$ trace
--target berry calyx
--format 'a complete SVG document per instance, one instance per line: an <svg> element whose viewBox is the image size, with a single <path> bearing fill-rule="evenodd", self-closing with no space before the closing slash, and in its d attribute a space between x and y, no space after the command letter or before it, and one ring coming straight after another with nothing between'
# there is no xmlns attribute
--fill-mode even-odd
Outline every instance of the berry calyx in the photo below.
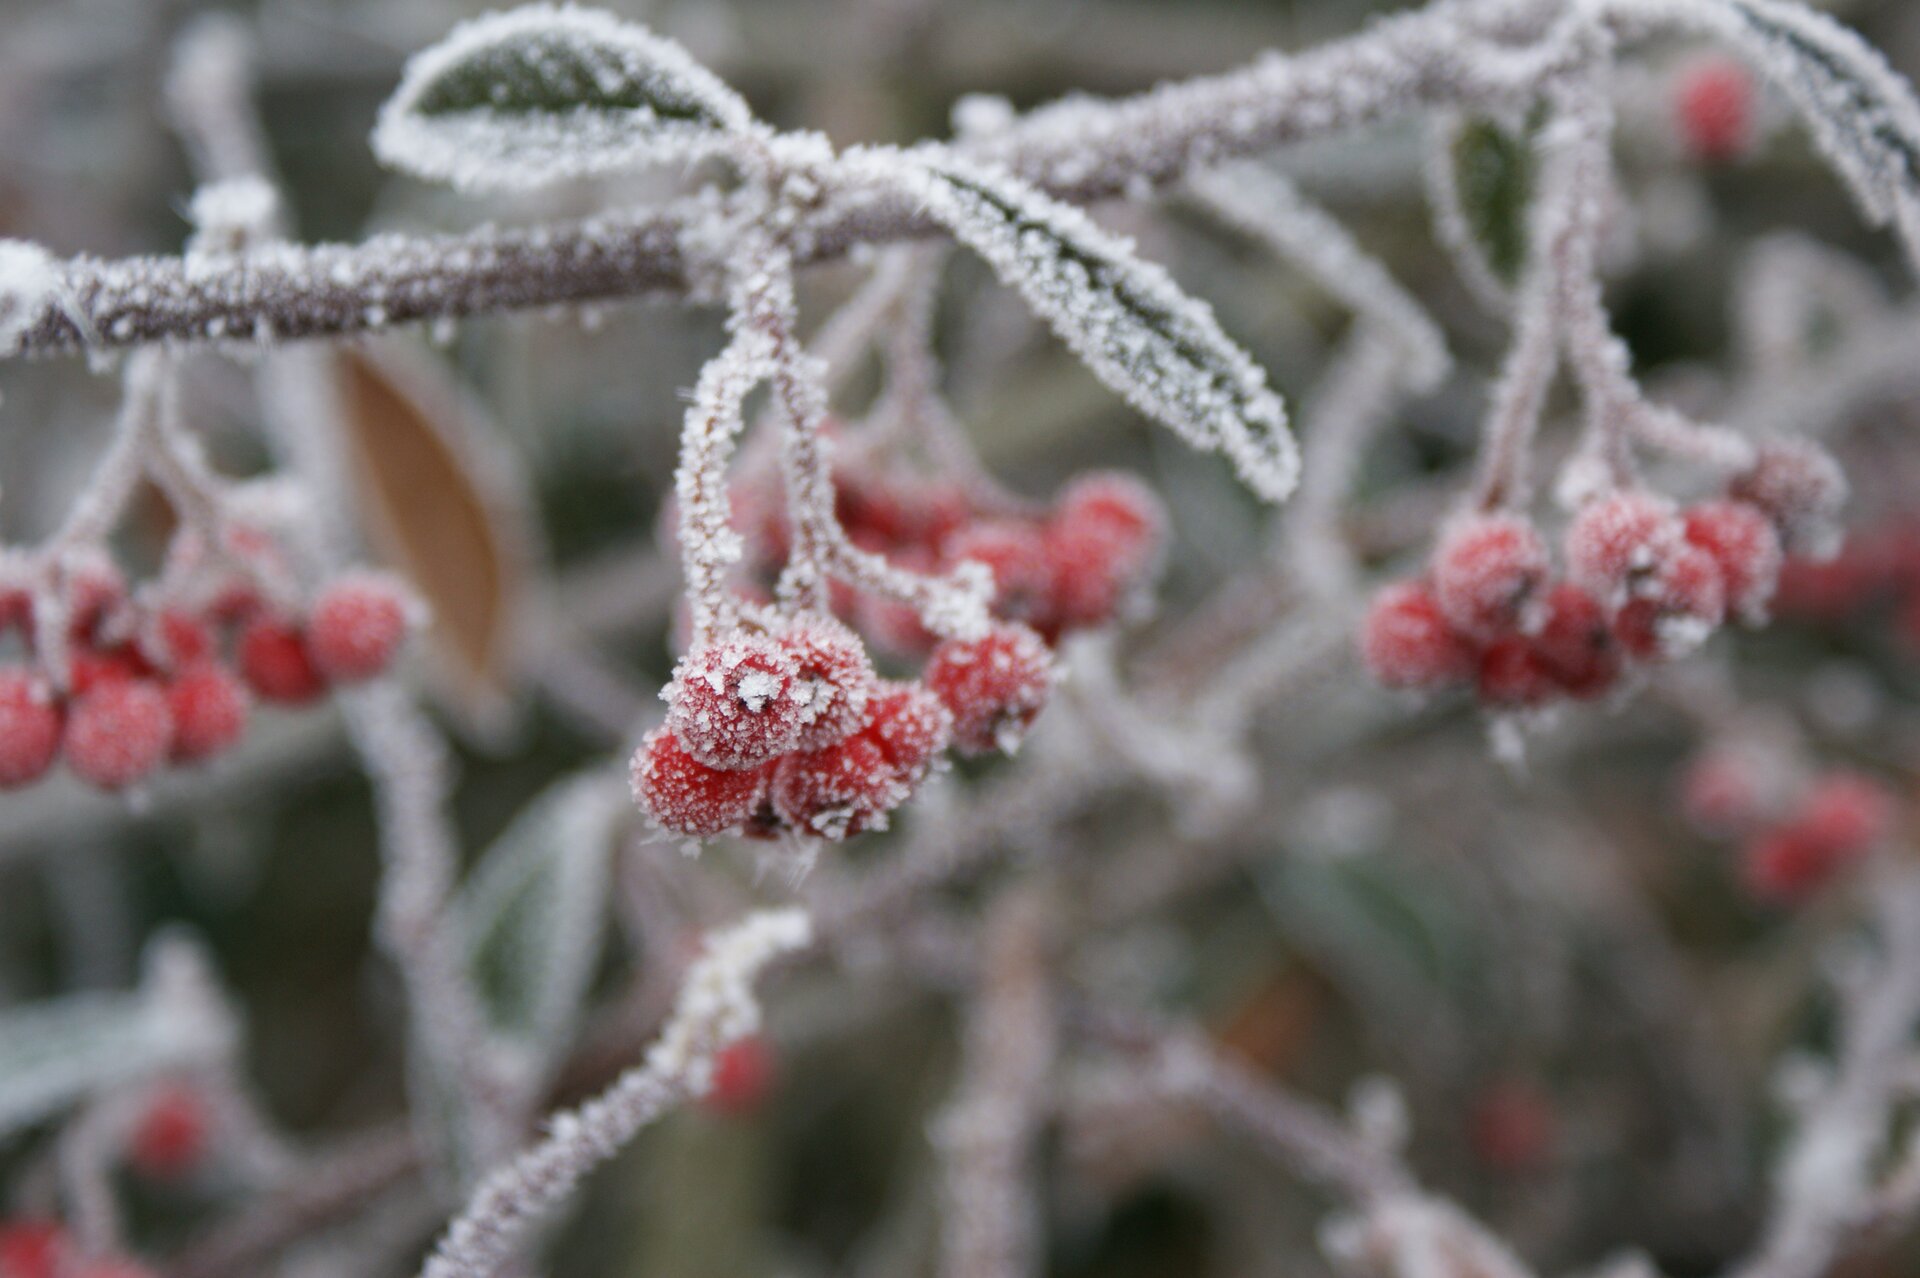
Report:
<svg viewBox="0 0 1920 1278"><path fill-rule="evenodd" d="M1476 659L1472 646L1453 630L1431 589L1424 582L1408 581L1391 584L1377 593L1361 626L1360 645L1363 661L1374 679L1387 688L1433 690L1469 680L1474 675Z"/></svg>
<svg viewBox="0 0 1920 1278"><path fill-rule="evenodd" d="M320 591L309 611L305 632L306 645L316 669L330 682L358 682L383 673L391 664L408 631L407 599L399 584L382 574L356 573L338 579Z"/></svg>
<svg viewBox="0 0 1920 1278"><path fill-rule="evenodd" d="M791 657L772 638L738 632L702 646L682 658L664 695L670 703L666 723L690 756L713 769L753 769L792 749L808 719L807 705L795 695L797 670Z"/></svg>
<svg viewBox="0 0 1920 1278"><path fill-rule="evenodd" d="M17 668L0 671L0 790L28 785L43 776L50 768L60 748L63 724L61 711L47 683L34 672Z"/></svg>
<svg viewBox="0 0 1920 1278"><path fill-rule="evenodd" d="M166 693L156 682L142 679L102 683L77 698L70 708L64 740L64 756L68 767L82 779L104 790L122 789L144 779L169 757L174 728Z"/></svg>
<svg viewBox="0 0 1920 1278"><path fill-rule="evenodd" d="M656 729L645 738L630 762L630 781L636 802L662 830L690 838L708 838L742 827L753 817L768 784L768 770L718 769L694 759L674 733L664 727Z"/></svg>
<svg viewBox="0 0 1920 1278"><path fill-rule="evenodd" d="M1520 628L1528 605L1541 594L1551 566L1547 546L1529 520L1514 514L1484 514L1455 519L1442 534L1433 556L1431 579L1440 608L1454 626L1476 637L1487 638Z"/></svg>
<svg viewBox="0 0 1920 1278"><path fill-rule="evenodd" d="M1013 752L1049 698L1054 676L1051 654L1039 636L1022 625L1000 625L975 640L945 640L934 649L922 674L923 681L953 715L953 744L963 753Z"/></svg>

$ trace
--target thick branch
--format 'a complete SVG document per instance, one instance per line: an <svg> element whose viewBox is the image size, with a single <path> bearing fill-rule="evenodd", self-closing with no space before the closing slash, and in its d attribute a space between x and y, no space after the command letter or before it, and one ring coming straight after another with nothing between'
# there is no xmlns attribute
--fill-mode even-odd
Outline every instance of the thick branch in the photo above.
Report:
<svg viewBox="0 0 1920 1278"><path fill-rule="evenodd" d="M662 293L698 294L697 281L712 278L694 246L715 213L710 199L688 199L657 209L518 230L489 228L442 237L380 236L359 245L265 246L226 256L76 259L63 264L65 292L41 306L15 353L48 354L167 341L260 340L335 336L399 323ZM971 158L1005 165L1055 197L1085 204L1172 182L1193 168L1347 131L1427 106L1488 104L1532 87L1559 57L1558 42L1539 40L1552 5L1512 0L1451 0L1293 57L1270 55L1239 71L1187 81L1114 102L1070 101L1036 113L1001 133L956 145ZM794 237L799 265L840 257L856 243L881 243L931 234L936 227L900 197L859 192L823 203Z"/></svg>

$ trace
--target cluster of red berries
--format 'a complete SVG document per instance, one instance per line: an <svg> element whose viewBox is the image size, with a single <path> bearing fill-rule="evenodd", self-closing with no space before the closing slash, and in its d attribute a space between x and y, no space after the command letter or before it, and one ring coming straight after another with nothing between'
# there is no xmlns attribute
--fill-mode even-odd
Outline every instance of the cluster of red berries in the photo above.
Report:
<svg viewBox="0 0 1920 1278"><path fill-rule="evenodd" d="M1528 519L1508 512L1459 517L1442 532L1425 578L1391 584L1376 597L1361 629L1361 653L1374 678L1387 687L1427 690L1472 685L1485 706L1532 709L1561 698L1592 700L1613 688L1632 664L1672 660L1694 649L1729 618L1755 625L1765 620L1786 550L1823 545L1845 488L1836 467L1815 450L1785 445L1764 449L1757 464L1734 480L1726 497L1683 508L1642 489L1620 489L1586 504L1570 522L1563 541L1565 575L1556 581L1547 542Z"/></svg>
<svg viewBox="0 0 1920 1278"><path fill-rule="evenodd" d="M86 1256L64 1228L54 1222L35 1220L0 1221L0 1278L152 1278L152 1270L137 1262L123 1257Z"/></svg>
<svg viewBox="0 0 1920 1278"><path fill-rule="evenodd" d="M1770 784L1750 760L1731 750L1708 750L1689 765L1682 782L1682 804L1690 821L1706 835L1740 840L1740 865L1746 885L1760 899L1785 905L1805 898L1855 863L1887 837L1894 819L1894 802L1885 787L1874 779L1846 771L1831 771L1798 788Z"/></svg>
<svg viewBox="0 0 1920 1278"><path fill-rule="evenodd" d="M407 597L395 582L374 573L347 574L322 588L302 618L269 607L250 589L229 590L198 606L145 600L131 593L118 570L102 557L69 567L59 576L59 610L66 624L67 677L62 688L34 658L44 650L34 590L17 585L0 588L0 641L16 634L29 661L0 666L0 789L24 786L44 776L59 758L73 774L102 789L117 790L139 783L165 764L191 765L219 755L239 741L247 725L250 695L289 706L314 700L334 685L368 679L389 666L409 627Z"/></svg>
<svg viewBox="0 0 1920 1278"><path fill-rule="evenodd" d="M1022 623L1051 645L1068 633L1111 623L1148 583L1161 555L1166 523L1163 507L1151 490L1134 478L1117 472L1091 472L1068 483L1045 513L980 509L958 485L842 465L834 475L837 518L855 544L905 569L941 575L967 559L987 565L996 585L991 609L998 620ZM783 498L778 485L739 485L733 496L734 524L748 544L750 566L769 583L785 561L790 545ZM839 587L833 611L888 650L913 655L926 653L937 641L911 609L897 602Z"/></svg>
<svg viewBox="0 0 1920 1278"><path fill-rule="evenodd" d="M1740 60L1721 54L1707 54L1691 60L1680 67L1673 80L1673 109L1680 137L1689 155L1699 162L1718 164L1738 159L1751 149L1756 133L1756 87L1753 75Z"/></svg>
<svg viewBox="0 0 1920 1278"><path fill-rule="evenodd" d="M876 675L860 637L832 618L802 615L770 629L740 629L686 653L663 695L670 705L664 725L645 738L631 763L635 800L663 830L694 839L732 832L765 839L789 831L836 841L886 824L887 815L907 799L949 746L970 754L1012 748L1045 704L1053 681L1051 651L1035 632L1018 624L999 624L977 639L945 639L934 648L917 682L890 681Z"/></svg>

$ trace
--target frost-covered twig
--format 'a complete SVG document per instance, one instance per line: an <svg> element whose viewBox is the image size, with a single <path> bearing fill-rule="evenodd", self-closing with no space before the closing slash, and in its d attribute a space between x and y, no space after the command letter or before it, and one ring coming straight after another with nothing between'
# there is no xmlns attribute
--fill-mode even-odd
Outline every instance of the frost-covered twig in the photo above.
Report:
<svg viewBox="0 0 1920 1278"><path fill-rule="evenodd" d="M705 953L687 973L675 1011L642 1064L631 1069L598 1097L577 1109L553 1116L548 1122L548 1135L487 1177L422 1269L422 1278L489 1278L511 1259L529 1229L560 1205L591 1170L616 1152L662 1113L708 1088L715 1052L759 1027L760 1009L751 987L761 969L780 956L806 945L811 934L807 916L797 910L758 913L708 938Z"/></svg>

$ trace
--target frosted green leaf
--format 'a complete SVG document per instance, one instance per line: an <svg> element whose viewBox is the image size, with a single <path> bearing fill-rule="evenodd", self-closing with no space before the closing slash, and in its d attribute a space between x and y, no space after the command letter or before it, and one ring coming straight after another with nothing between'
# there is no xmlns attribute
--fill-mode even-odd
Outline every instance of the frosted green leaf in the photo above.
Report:
<svg viewBox="0 0 1920 1278"><path fill-rule="evenodd" d="M381 162L408 173L476 191L532 188L564 180L696 159L723 148L752 126L753 117L743 100L676 43L601 11L567 6L533 5L463 23L441 42L410 59L398 88L383 108L371 142Z"/></svg>
<svg viewBox="0 0 1920 1278"><path fill-rule="evenodd" d="M921 194L929 212L990 265L1102 381L1197 448L1225 453L1246 485L1268 501L1284 501L1298 481L1299 457L1281 400L1268 386L1261 368L1221 330L1209 307L1183 293L1164 270L1135 256L1127 243L1101 229L1078 210L1054 200L1010 176L945 158L920 158Z"/></svg>

